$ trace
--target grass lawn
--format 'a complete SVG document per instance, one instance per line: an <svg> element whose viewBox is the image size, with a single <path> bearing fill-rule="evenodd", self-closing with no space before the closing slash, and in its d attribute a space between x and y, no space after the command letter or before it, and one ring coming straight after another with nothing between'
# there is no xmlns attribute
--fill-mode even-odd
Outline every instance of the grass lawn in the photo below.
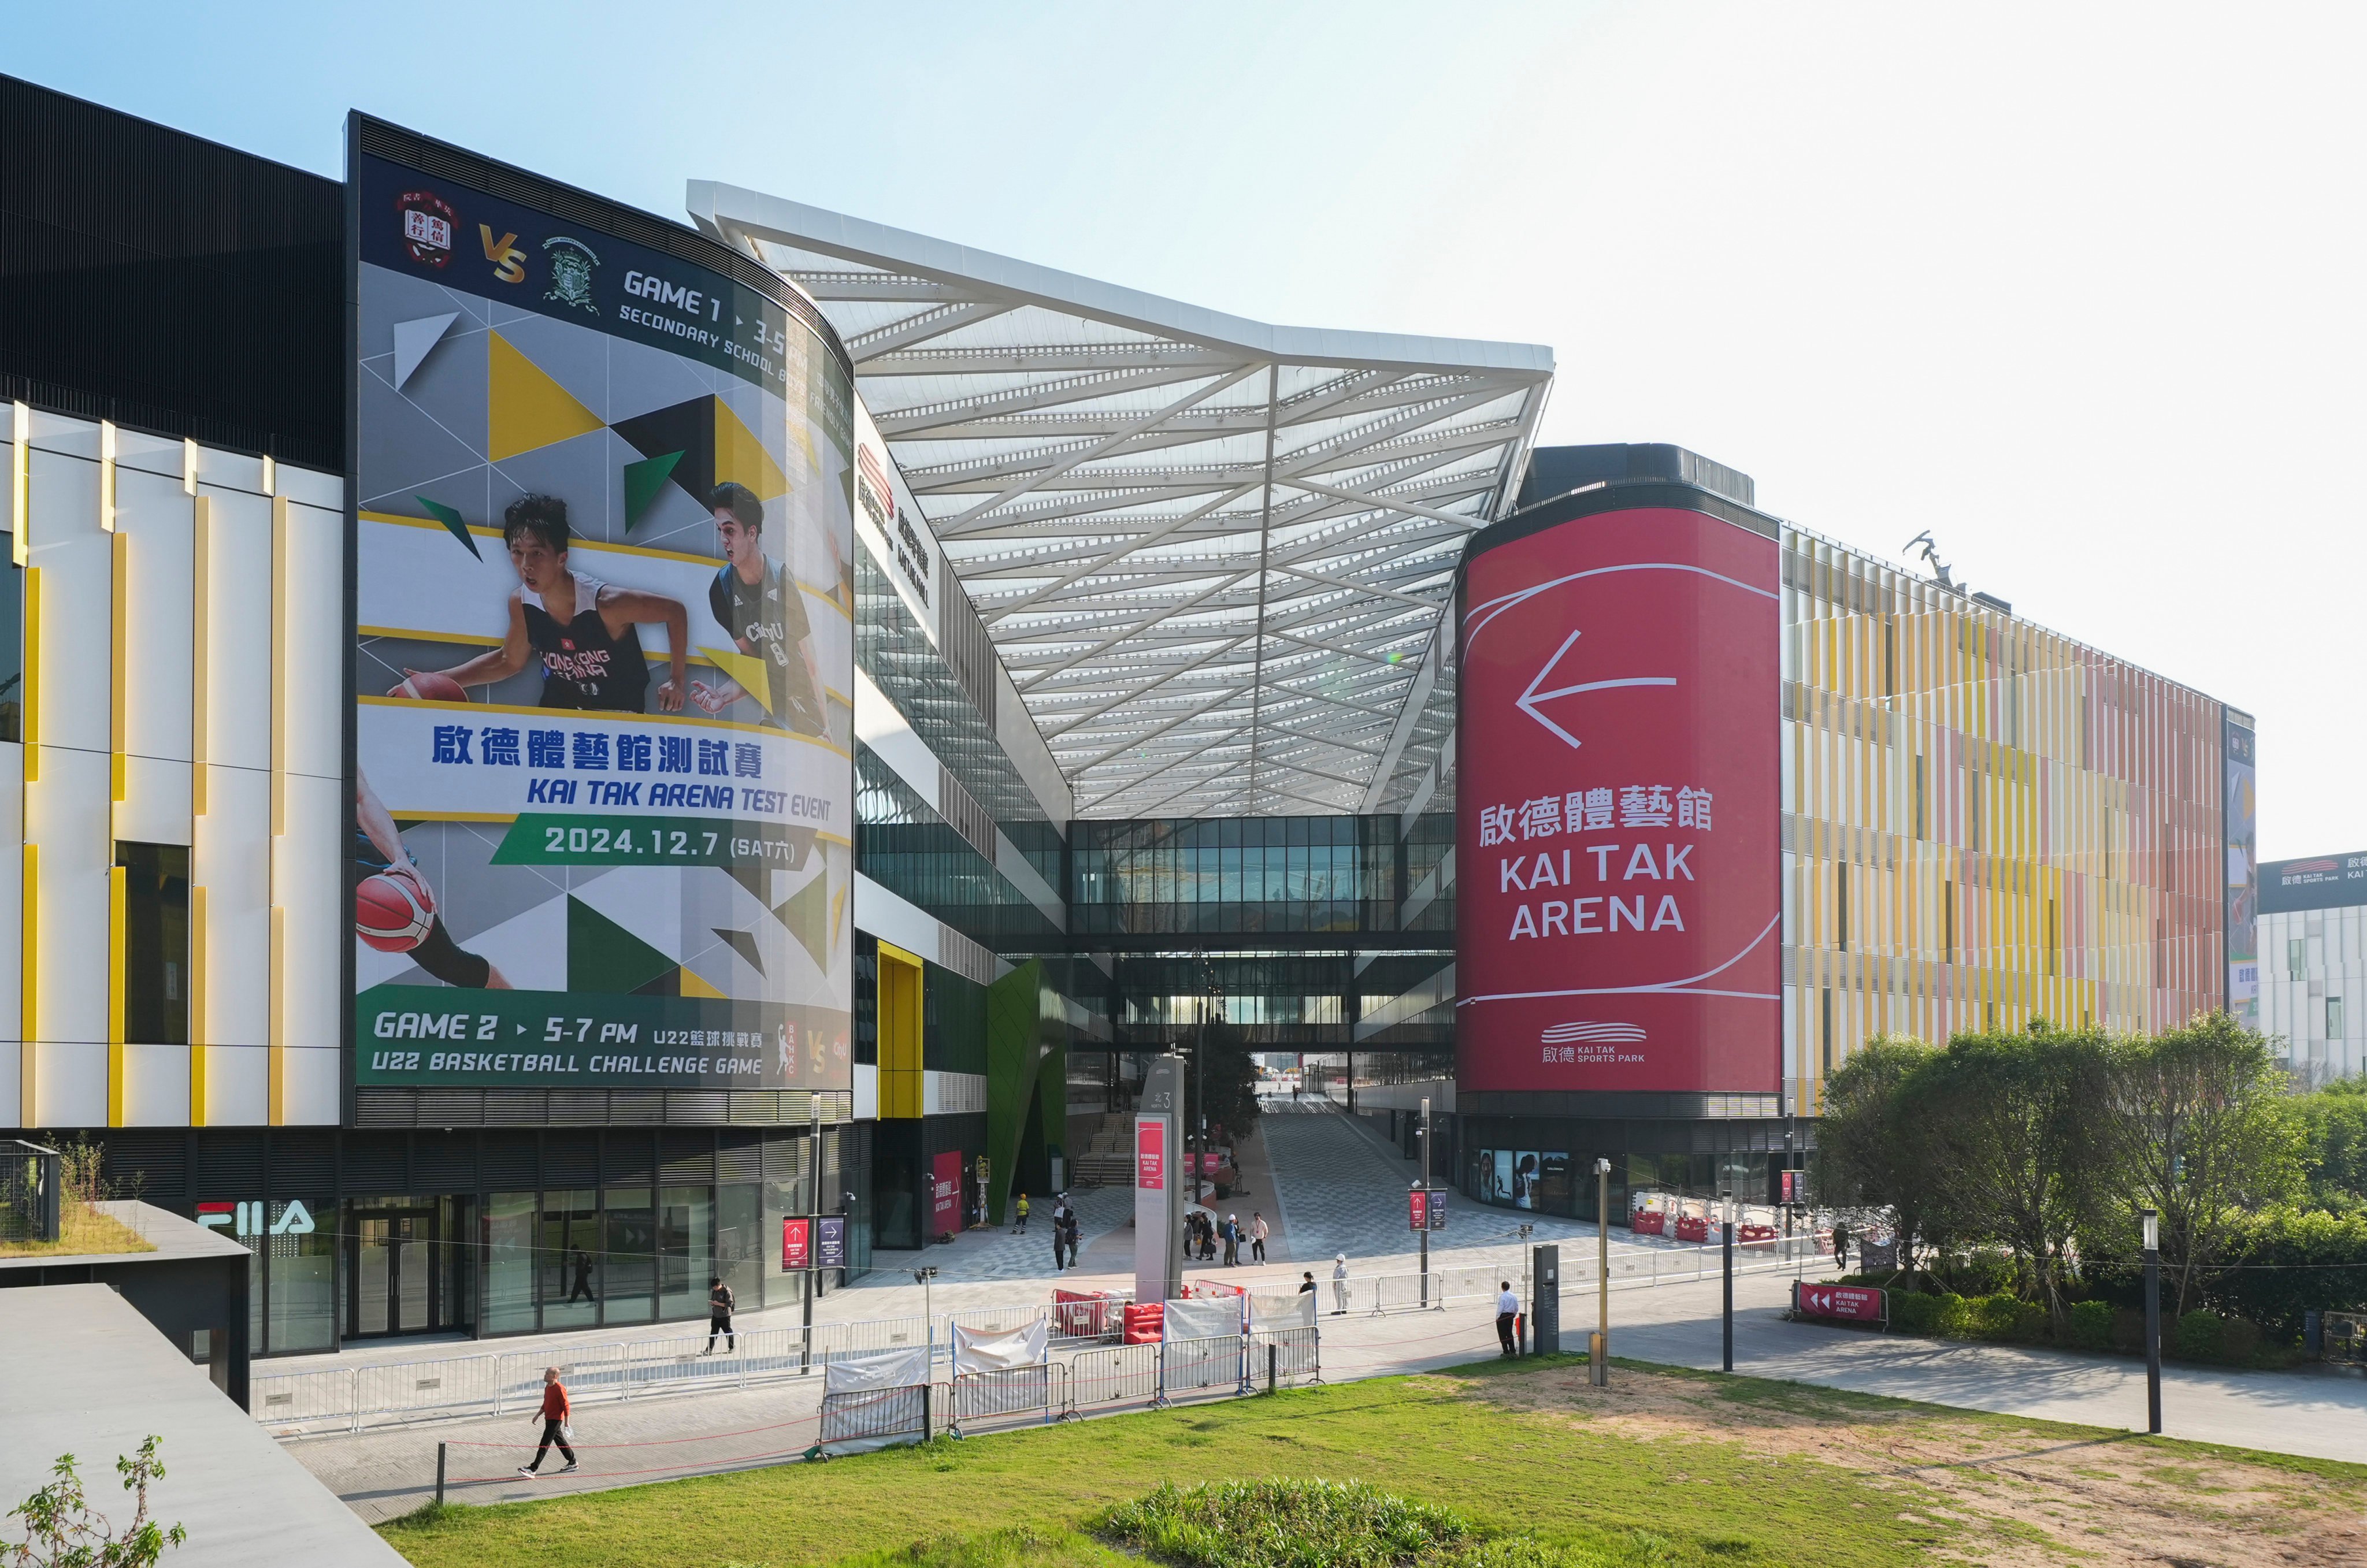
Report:
<svg viewBox="0 0 2367 1568"><path fill-rule="evenodd" d="M1472 1367L1044 1427L844 1459L521 1504L430 1511L381 1528L385 1540L422 1568L537 1562L721 1568L812 1563L984 1568L1140 1563L1084 1532L1160 1484L1278 1478L1364 1482L1416 1503L1450 1508L1478 1527L1535 1538L1503 1562L1557 1565L1798 1563L1828 1568L1938 1562L2356 1561L2367 1468L2260 1455L1742 1378L1621 1364L1607 1393L1587 1386L1581 1358Z"/></svg>
<svg viewBox="0 0 2367 1568"><path fill-rule="evenodd" d="M51 1243L28 1239L0 1238L0 1257L41 1256L70 1257L85 1255L123 1254L154 1251L155 1247L120 1221L85 1203L67 1203L61 1207L61 1240Z"/></svg>

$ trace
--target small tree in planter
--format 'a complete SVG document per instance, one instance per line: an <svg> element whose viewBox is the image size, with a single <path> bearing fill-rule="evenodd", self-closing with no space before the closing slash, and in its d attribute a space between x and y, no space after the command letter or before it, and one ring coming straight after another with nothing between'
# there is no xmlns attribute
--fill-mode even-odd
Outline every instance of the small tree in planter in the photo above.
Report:
<svg viewBox="0 0 2367 1568"><path fill-rule="evenodd" d="M179 1523L164 1529L148 1517L147 1485L165 1473L155 1454L162 1439L153 1434L143 1442L136 1457L116 1461L124 1489L135 1494L135 1513L119 1535L101 1514L89 1507L73 1454L62 1455L53 1467L54 1480L9 1513L8 1520L23 1520L26 1540L16 1544L0 1543L0 1568L153 1568L167 1547L178 1547L187 1538Z"/></svg>

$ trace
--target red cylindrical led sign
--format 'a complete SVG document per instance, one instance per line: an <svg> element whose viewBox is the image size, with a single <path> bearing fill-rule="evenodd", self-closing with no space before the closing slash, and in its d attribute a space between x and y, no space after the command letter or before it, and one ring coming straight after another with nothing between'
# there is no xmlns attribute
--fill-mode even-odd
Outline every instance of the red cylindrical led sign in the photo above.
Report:
<svg viewBox="0 0 2367 1568"><path fill-rule="evenodd" d="M1594 512L1489 544L1482 535L1467 565L1460 626L1457 884L1458 1083L1466 1091L1778 1091L1781 1087L1779 547L1766 534L1699 511L1656 506Z"/></svg>

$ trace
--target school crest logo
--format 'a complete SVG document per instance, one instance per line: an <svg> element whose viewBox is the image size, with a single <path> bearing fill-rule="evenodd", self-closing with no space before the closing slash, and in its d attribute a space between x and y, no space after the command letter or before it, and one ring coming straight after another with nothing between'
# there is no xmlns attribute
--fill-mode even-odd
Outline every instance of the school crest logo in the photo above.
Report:
<svg viewBox="0 0 2367 1568"><path fill-rule="evenodd" d="M450 204L430 191L405 191L395 199L406 253L413 262L440 269L447 265L451 257L458 214Z"/></svg>
<svg viewBox="0 0 2367 1568"><path fill-rule="evenodd" d="M595 316L600 313L590 294L594 274L600 261L585 243L569 236L555 236L543 242L550 274L551 285L542 299L575 308Z"/></svg>

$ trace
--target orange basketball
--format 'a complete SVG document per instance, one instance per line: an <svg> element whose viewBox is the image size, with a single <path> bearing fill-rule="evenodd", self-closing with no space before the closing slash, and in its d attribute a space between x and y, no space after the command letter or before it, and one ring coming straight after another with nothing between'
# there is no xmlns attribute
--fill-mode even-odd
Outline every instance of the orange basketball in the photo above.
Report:
<svg viewBox="0 0 2367 1568"><path fill-rule="evenodd" d="M389 692L387 695L435 702L465 702L469 700L465 689L449 677L439 672L421 671L411 675Z"/></svg>
<svg viewBox="0 0 2367 1568"><path fill-rule="evenodd" d="M363 941L372 947L382 952L409 952L424 941L432 927L433 916L407 879L381 873L363 878L357 886L355 929Z"/></svg>

